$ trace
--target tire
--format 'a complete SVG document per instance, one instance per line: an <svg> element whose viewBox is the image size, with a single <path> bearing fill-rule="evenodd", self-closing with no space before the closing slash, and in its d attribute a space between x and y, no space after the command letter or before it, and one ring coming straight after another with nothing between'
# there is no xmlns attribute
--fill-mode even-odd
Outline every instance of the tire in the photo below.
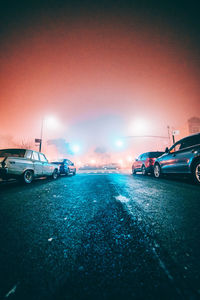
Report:
<svg viewBox="0 0 200 300"><path fill-rule="evenodd" d="M65 173L66 176L69 176L70 175L70 171L69 168L68 168Z"/></svg>
<svg viewBox="0 0 200 300"><path fill-rule="evenodd" d="M34 174L32 170L27 170L23 173L22 178L22 182L26 184L30 184L33 180L34 176Z"/></svg>
<svg viewBox="0 0 200 300"><path fill-rule="evenodd" d="M73 173L73 176L77 175L76 174L76 168Z"/></svg>
<svg viewBox="0 0 200 300"><path fill-rule="evenodd" d="M160 178L161 176L161 168L159 164L157 162L154 166L154 177L156 178Z"/></svg>
<svg viewBox="0 0 200 300"><path fill-rule="evenodd" d="M194 165L192 169L192 173L193 179L195 182L196 183L200 185L200 161L197 161Z"/></svg>
<svg viewBox="0 0 200 300"><path fill-rule="evenodd" d="M52 177L53 180L56 180L57 179L59 174L58 175L58 170L56 168L53 172Z"/></svg>
<svg viewBox="0 0 200 300"><path fill-rule="evenodd" d="M145 176L147 175L147 172L145 166L143 164L142 169L142 175Z"/></svg>

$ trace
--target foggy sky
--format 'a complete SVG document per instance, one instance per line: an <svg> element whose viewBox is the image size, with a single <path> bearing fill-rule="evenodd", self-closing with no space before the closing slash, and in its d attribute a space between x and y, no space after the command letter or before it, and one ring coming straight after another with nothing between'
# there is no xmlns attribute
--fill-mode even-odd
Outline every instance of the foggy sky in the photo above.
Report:
<svg viewBox="0 0 200 300"><path fill-rule="evenodd" d="M56 116L62 125L60 130L45 133L48 138L65 138L69 140L78 140L96 146L101 146L103 142L98 144L98 140L102 141L118 135L129 135L128 128L130 122L138 117L147 120L150 130L154 134L166 134L166 125L178 128L191 116L200 116L200 88L199 84L200 72L198 21L197 10L193 2L187 6L185 1L175 2L169 2L163 6L148 2L135 5L131 1L91 2L70 2L64 5L62 1L49 1L42 4L36 1L25 4L19 3L10 7L5 6L3 12L0 51L0 79L1 85L0 100L1 108L0 135L11 135L15 137L31 139L39 136L42 117L50 114Z"/></svg>

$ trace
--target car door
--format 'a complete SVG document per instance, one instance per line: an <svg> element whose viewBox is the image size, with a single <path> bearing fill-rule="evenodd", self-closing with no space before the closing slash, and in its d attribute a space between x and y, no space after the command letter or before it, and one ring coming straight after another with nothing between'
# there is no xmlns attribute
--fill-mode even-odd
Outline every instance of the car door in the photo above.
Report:
<svg viewBox="0 0 200 300"><path fill-rule="evenodd" d="M35 176L42 176L43 174L43 167L42 163L39 158L39 153L35 151L33 151L32 155L32 159L34 168L34 172Z"/></svg>
<svg viewBox="0 0 200 300"><path fill-rule="evenodd" d="M176 172L177 154L178 150L179 151L181 144L181 142L177 142L170 148L168 153L164 154L159 160L160 165L163 173L172 173Z"/></svg>
<svg viewBox="0 0 200 300"><path fill-rule="evenodd" d="M49 163L44 154L40 153L39 154L40 160L42 164L43 174L44 176L48 176L52 175L53 171L52 172L52 167Z"/></svg>
<svg viewBox="0 0 200 300"><path fill-rule="evenodd" d="M198 142L196 136L191 136L193 137L184 138L186 139L181 140L181 144L179 149L175 154L176 159L176 163L174 171L177 173L190 173L190 163L189 165L190 160L194 157L194 153L195 149L194 150L195 144L196 146Z"/></svg>

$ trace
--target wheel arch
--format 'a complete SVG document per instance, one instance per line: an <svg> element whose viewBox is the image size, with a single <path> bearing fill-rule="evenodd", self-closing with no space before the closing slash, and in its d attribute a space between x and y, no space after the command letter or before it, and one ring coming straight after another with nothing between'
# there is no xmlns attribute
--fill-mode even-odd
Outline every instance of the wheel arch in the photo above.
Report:
<svg viewBox="0 0 200 300"><path fill-rule="evenodd" d="M190 168L191 174L192 172L194 167L197 162L200 162L200 156L196 157L195 157L191 163Z"/></svg>
<svg viewBox="0 0 200 300"><path fill-rule="evenodd" d="M23 170L23 175L26 171L30 171L34 174L32 175L35 175L34 169L30 168L27 168Z"/></svg>
<svg viewBox="0 0 200 300"><path fill-rule="evenodd" d="M153 166L154 168L155 165L159 165L160 169L161 167L161 166L159 162L157 161L156 161Z"/></svg>

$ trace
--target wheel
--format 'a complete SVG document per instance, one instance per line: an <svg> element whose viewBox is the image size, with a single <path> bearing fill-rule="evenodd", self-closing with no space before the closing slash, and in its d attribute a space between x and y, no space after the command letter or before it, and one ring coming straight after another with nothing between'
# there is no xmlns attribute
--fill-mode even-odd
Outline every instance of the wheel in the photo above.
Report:
<svg viewBox="0 0 200 300"><path fill-rule="evenodd" d="M34 175L32 170L26 170L23 174L22 179L23 183L28 184L30 184L33 180L33 175Z"/></svg>
<svg viewBox="0 0 200 300"><path fill-rule="evenodd" d="M154 176L157 178L161 177L161 169L159 164L155 164L154 167Z"/></svg>
<svg viewBox="0 0 200 300"><path fill-rule="evenodd" d="M73 176L77 175L76 174L76 168L73 173Z"/></svg>
<svg viewBox="0 0 200 300"><path fill-rule="evenodd" d="M147 172L145 166L143 164L142 169L142 174L143 176L147 175Z"/></svg>
<svg viewBox="0 0 200 300"><path fill-rule="evenodd" d="M192 168L192 173L194 181L198 184L200 184L200 161L199 161L195 163L193 169Z"/></svg>
<svg viewBox="0 0 200 300"><path fill-rule="evenodd" d="M66 172L65 170L65 175L68 176L69 176L70 172L69 168L67 168Z"/></svg>
<svg viewBox="0 0 200 300"><path fill-rule="evenodd" d="M59 174L58 175L58 170L56 168L53 172L52 177L52 179L56 180L57 179Z"/></svg>

